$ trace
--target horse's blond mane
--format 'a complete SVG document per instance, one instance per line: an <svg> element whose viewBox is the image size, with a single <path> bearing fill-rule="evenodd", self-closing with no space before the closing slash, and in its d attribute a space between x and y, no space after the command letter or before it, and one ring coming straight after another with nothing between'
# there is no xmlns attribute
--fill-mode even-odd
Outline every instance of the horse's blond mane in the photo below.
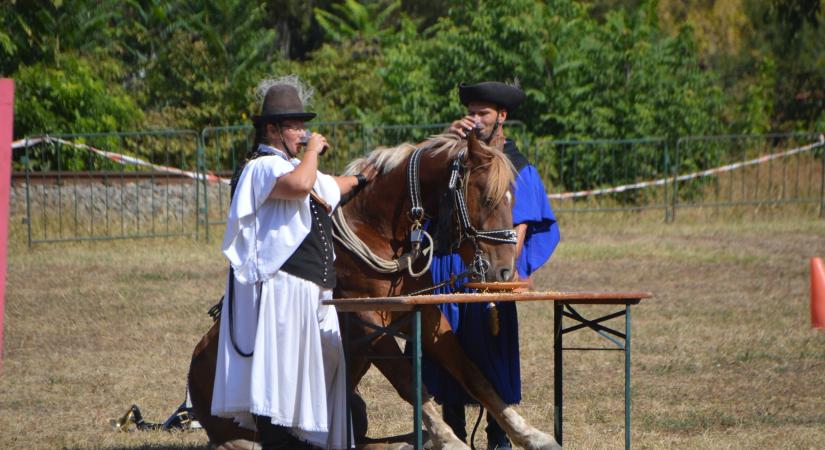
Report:
<svg viewBox="0 0 825 450"><path fill-rule="evenodd" d="M490 157L488 182L484 195L496 203L500 202L509 189L514 179L515 169L504 153L490 146L480 143L481 150ZM353 175L360 172L368 162L374 165L382 175L391 171L407 160L416 147L408 142L394 147L380 147L372 151L365 157L354 160L345 168L344 175ZM434 157L442 153L446 153L448 157L454 157L462 150L467 149L467 141L451 133L432 136L420 146L432 146L423 157Z"/></svg>

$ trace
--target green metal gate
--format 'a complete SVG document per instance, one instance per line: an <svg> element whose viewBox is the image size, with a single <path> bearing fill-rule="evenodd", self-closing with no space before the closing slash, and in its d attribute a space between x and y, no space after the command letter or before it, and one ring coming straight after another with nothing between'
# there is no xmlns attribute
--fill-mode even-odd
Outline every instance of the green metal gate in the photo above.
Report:
<svg viewBox="0 0 825 450"><path fill-rule="evenodd" d="M30 246L39 243L189 235L209 241L215 225L224 225L229 203L229 178L252 145L252 126L207 127L200 133L189 130L167 130L142 132L78 134L41 137L43 141L14 151L15 171L12 185L13 217L22 217ZM523 122L506 121L506 134L513 138L541 175L557 213L664 211L665 222L675 220L677 210L760 208L764 206L795 205L825 217L825 138L815 133L756 135L700 136L680 138L673 144L661 138L575 141L554 140L531 142ZM335 174L343 172L347 163L380 146L394 146L404 142L420 142L447 129L448 123L420 125L370 125L352 121L310 123L311 128L327 136L333 150L321 159L320 170Z"/></svg>
<svg viewBox="0 0 825 450"><path fill-rule="evenodd" d="M29 246L38 243L190 235L195 232L195 210L192 206L197 194L197 164L198 134L189 130L165 130L161 131L74 134L25 139L24 146L14 157L16 169L23 174L24 183L13 183L13 190L25 199L25 221ZM39 140L38 144L28 145L32 140Z"/></svg>

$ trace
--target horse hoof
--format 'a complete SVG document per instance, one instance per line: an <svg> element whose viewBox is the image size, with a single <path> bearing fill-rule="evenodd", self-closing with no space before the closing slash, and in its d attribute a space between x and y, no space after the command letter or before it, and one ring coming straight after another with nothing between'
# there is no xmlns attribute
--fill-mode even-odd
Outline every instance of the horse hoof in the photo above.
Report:
<svg viewBox="0 0 825 450"><path fill-rule="evenodd" d="M257 446L257 448L261 448L255 442L243 439L238 439L225 442L215 447L218 450L254 450Z"/></svg>
<svg viewBox="0 0 825 450"><path fill-rule="evenodd" d="M406 443L371 443L363 445L357 445L356 448L358 450L414 450L415 447L413 445ZM426 445L424 448L427 449Z"/></svg>
<svg viewBox="0 0 825 450"><path fill-rule="evenodd" d="M562 448L556 441L552 436L543 433L542 432L540 436L536 436L531 440L530 445L524 447L530 450L562 450Z"/></svg>
<svg viewBox="0 0 825 450"><path fill-rule="evenodd" d="M464 443L460 441L450 442L446 443L440 447L433 446L434 449L449 450L470 450L470 447Z"/></svg>

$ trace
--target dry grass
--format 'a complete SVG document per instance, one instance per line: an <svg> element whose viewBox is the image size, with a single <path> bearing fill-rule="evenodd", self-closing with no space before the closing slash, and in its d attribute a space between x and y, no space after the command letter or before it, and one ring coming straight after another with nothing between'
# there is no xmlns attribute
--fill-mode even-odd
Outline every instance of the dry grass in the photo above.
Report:
<svg viewBox="0 0 825 450"><path fill-rule="evenodd" d="M537 287L555 290L651 290L656 296L633 310L633 441L637 448L818 448L825 442L825 333L809 328L808 257L825 255L825 220L782 218L779 213L771 220L696 221L662 225L659 214L650 220L616 216L576 216L563 223L563 242L551 263L536 276ZM189 354L211 319L204 313L222 292L225 268L216 246L180 239L42 245L28 250L19 224L11 232L6 310L6 350L0 382L0 448L206 448L206 436L202 431L179 433L152 432L121 434L108 429L107 419L122 414L131 403L139 404L148 421L162 421L183 399ZM620 448L623 444L623 362L620 352L581 352L566 355L565 448ZM548 303L520 305L525 416L543 429L552 431L552 308ZM409 409L374 370L361 385L370 407L371 436L409 432ZM589 333L567 337L569 344L598 343ZM600 310L580 308L586 316Z"/></svg>

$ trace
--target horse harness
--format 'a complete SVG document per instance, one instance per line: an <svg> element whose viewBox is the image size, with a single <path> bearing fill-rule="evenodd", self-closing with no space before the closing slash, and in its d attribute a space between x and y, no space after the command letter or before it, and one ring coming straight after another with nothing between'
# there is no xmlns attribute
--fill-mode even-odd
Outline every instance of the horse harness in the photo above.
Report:
<svg viewBox="0 0 825 450"><path fill-rule="evenodd" d="M448 186L458 217L458 242L454 244L456 248L468 239L472 241L475 251L471 269L459 276L472 275L485 282L485 275L490 264L480 246L480 241L485 240L497 243L517 244L517 234L513 228L506 228L490 230L478 230L471 223L464 193L464 182L466 174L466 150L461 150L451 162ZM421 147L415 149L410 158L407 170L407 181L411 203L411 208L407 215L412 223L410 233L410 240L413 255L418 256L421 252L421 245L422 223L425 217L420 191L420 162L422 154L431 147ZM420 293L430 291L442 286L447 283L442 284L416 292Z"/></svg>

